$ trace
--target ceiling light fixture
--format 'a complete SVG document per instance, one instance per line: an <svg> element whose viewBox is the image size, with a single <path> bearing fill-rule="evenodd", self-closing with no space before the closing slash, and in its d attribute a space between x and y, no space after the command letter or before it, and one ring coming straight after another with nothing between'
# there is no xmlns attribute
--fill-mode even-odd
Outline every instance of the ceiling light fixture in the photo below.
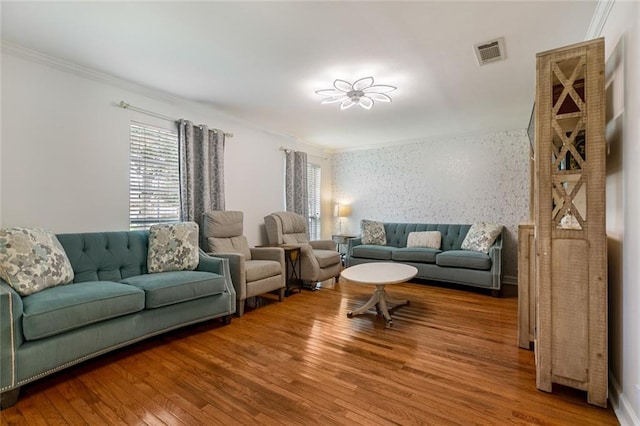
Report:
<svg viewBox="0 0 640 426"><path fill-rule="evenodd" d="M374 101L387 102L393 101L386 93L392 92L398 88L388 85L374 85L374 81L373 77L366 77L358 80L352 84L344 80L336 79L333 84L334 89L326 89L315 91L316 94L326 97L320 104L341 103L340 109L344 110L356 105L368 110L374 105Z"/></svg>

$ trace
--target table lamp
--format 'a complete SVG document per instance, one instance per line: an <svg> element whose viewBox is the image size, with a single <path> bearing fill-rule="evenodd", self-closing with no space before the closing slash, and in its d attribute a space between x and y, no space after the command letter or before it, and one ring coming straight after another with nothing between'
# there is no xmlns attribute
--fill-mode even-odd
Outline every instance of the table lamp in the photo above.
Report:
<svg viewBox="0 0 640 426"><path fill-rule="evenodd" d="M336 204L334 210L334 216L338 218L338 235L342 235L342 220L340 219L348 217L351 215L351 206L344 204Z"/></svg>

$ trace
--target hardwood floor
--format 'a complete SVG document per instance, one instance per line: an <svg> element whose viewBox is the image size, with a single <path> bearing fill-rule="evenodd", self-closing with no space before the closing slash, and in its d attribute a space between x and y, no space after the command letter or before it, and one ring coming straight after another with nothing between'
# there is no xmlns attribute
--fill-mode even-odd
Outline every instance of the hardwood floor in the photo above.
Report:
<svg viewBox="0 0 640 426"><path fill-rule="evenodd" d="M345 313L367 301L374 288L341 282L333 288L294 294L281 303L268 302L226 325L210 322L167 334L95 359L23 387L18 404L1 412L1 424L223 424L352 424L375 425L410 424L475 424L596 425L619 424L612 410L587 405L585 393L555 385L553 395L536 390L535 384L534 352L518 349L516 338L517 298L495 298L469 291L418 284L401 284L387 289L394 297L410 299L411 303L392 312L394 328L384 329L384 320L371 313L348 319Z"/></svg>

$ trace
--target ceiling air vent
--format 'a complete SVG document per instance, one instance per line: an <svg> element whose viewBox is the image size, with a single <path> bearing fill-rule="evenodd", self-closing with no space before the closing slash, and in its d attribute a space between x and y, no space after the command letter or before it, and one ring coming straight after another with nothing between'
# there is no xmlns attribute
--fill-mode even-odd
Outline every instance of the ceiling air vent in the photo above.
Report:
<svg viewBox="0 0 640 426"><path fill-rule="evenodd" d="M481 66L490 63L496 62L502 60L506 58L505 54L504 45L504 38L500 36L500 38L482 43L477 44L473 47L479 64Z"/></svg>

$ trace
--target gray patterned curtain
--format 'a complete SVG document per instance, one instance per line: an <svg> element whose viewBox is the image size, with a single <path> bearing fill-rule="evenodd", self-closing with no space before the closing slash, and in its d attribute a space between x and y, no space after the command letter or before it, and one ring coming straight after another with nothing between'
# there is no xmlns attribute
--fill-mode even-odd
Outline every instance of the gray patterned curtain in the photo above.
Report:
<svg viewBox="0 0 640 426"><path fill-rule="evenodd" d="M307 180L307 153L298 151L286 150L285 192L286 200L286 211L294 212L301 215L308 220L308 203Z"/></svg>
<svg viewBox="0 0 640 426"><path fill-rule="evenodd" d="M179 120L180 175L181 221L195 221L203 230L203 212L211 210L225 210L224 184L224 150L225 138L223 130L211 129L204 125L195 125L191 122L186 120Z"/></svg>

